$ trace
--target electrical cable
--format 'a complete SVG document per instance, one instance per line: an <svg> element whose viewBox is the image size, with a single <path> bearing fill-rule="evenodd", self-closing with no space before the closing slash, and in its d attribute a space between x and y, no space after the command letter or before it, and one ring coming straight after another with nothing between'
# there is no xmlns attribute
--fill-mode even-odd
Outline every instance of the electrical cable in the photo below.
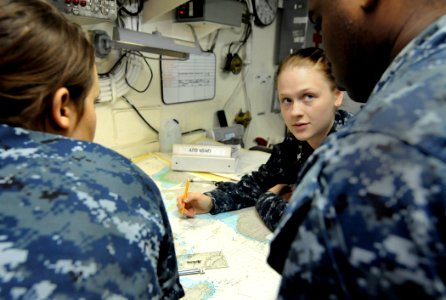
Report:
<svg viewBox="0 0 446 300"><path fill-rule="evenodd" d="M252 28L251 23L247 23L249 24L245 24L244 37L244 38L239 42L240 44L238 48L235 52L236 53L238 53L246 43L250 36L252 32Z"/></svg>
<svg viewBox="0 0 446 300"><path fill-rule="evenodd" d="M220 27L219 30L218 28L214 36L213 41L210 48L209 47L208 52L212 52L213 54L214 50L214 49L216 45L217 39L219 35L220 31Z"/></svg>
<svg viewBox="0 0 446 300"><path fill-rule="evenodd" d="M194 39L195 42L199 47L201 51L201 52L205 52L205 49L204 51L200 44L195 30L193 26L189 24L187 24L190 28L192 32Z"/></svg>
<svg viewBox="0 0 446 300"><path fill-rule="evenodd" d="M99 74L99 80L101 93L99 99L100 99L99 103L104 102L114 102L120 97L128 93L132 89L138 91L134 86L139 78L139 74L143 68L143 65L140 59L137 59L137 55L128 51L122 51L122 54L109 71ZM116 22L116 26L120 27L138 31L141 16L135 12L131 12L131 14L125 14L123 8L118 15ZM137 11L142 10L144 0L139 0L135 1L125 1L117 2L119 6L124 6L124 2L128 3L128 8L134 8L137 4L138 8ZM149 67L151 74L148 85L141 92L149 88L153 78L153 73L149 65Z"/></svg>
<svg viewBox="0 0 446 300"><path fill-rule="evenodd" d="M132 108L138 115L149 128L157 134L159 134L159 131L154 128L142 115L141 113L136 106L131 103L127 97L123 96L122 97ZM183 135L191 134L197 132L206 132L206 130L202 128L197 128L199 129L196 129L180 133Z"/></svg>
<svg viewBox="0 0 446 300"><path fill-rule="evenodd" d="M144 0L139 0L138 3L138 7L136 12L132 12L127 9L120 1L117 1L119 7L118 12L119 14L122 11L128 15L131 16L138 16L142 11L144 7Z"/></svg>
<svg viewBox="0 0 446 300"><path fill-rule="evenodd" d="M157 134L159 134L159 131L154 128L142 115L138 109L124 96L121 97L132 107L132 108L144 122L149 128Z"/></svg>
<svg viewBox="0 0 446 300"><path fill-rule="evenodd" d="M140 90L136 89L132 84L130 84L127 78L128 65L128 61L126 62L125 71L126 75L125 77L125 81L130 88L135 91L139 93L143 93L146 91L147 91L151 84L154 76L153 75L153 71L150 65L144 57L143 59L145 63L149 69L150 73L150 78L148 83L144 89ZM138 51L133 51L140 54L142 54ZM130 53L132 53L131 51Z"/></svg>
<svg viewBox="0 0 446 300"><path fill-rule="evenodd" d="M202 128L197 128L199 129L196 129L188 131L182 133L182 135L185 135L197 132L207 132L206 130Z"/></svg>
<svg viewBox="0 0 446 300"><path fill-rule="evenodd" d="M112 73L109 73L108 76L103 76L99 78L100 88L101 91L100 96L100 102L113 102L120 97L125 94L129 92L130 88L127 82L132 85L139 78L139 74L142 68L142 64L137 61L135 55L126 55L125 57L126 63L119 64ZM127 73L126 70L126 65L127 63Z"/></svg>
<svg viewBox="0 0 446 300"><path fill-rule="evenodd" d="M119 58L110 69L106 72L102 73L98 73L98 76L103 77L107 76L115 71L116 67L119 66L123 59L124 58L126 57L126 52L119 57Z"/></svg>

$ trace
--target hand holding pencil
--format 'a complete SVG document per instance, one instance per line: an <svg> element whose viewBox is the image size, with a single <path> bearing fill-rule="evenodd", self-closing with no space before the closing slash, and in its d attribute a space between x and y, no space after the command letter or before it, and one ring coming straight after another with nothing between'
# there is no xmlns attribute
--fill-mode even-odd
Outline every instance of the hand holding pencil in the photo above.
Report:
<svg viewBox="0 0 446 300"><path fill-rule="evenodd" d="M177 207L179 211L182 216L190 217L194 217L196 214L200 214L207 213L212 209L213 203L212 199L208 196L201 193L195 192L189 192L189 181L186 181L186 184L184 193L177 197Z"/></svg>
<svg viewBox="0 0 446 300"><path fill-rule="evenodd" d="M189 186L190 183L188 179L186 182L184 196L183 194L183 199L184 199L182 202L181 211L181 215L184 216L185 204L185 202L183 201L188 198L187 197Z"/></svg>

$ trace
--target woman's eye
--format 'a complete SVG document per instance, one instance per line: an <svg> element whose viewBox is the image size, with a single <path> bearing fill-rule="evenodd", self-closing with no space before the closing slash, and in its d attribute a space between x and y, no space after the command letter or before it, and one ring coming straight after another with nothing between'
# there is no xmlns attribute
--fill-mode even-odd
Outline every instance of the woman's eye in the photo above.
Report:
<svg viewBox="0 0 446 300"><path fill-rule="evenodd" d="M284 104L289 103L293 102L292 101L291 99L287 98L282 98L280 102Z"/></svg>
<svg viewBox="0 0 446 300"><path fill-rule="evenodd" d="M308 95L305 95L303 99L304 99L305 102L311 102L316 98L312 95L306 94Z"/></svg>

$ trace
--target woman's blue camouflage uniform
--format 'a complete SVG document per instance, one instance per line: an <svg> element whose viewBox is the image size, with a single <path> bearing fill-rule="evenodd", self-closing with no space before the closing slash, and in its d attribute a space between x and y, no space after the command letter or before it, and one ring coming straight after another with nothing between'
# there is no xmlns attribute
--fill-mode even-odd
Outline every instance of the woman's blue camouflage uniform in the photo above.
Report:
<svg viewBox="0 0 446 300"><path fill-rule="evenodd" d="M293 185L296 181L298 172L314 150L307 142L298 140L289 132L283 142L275 146L268 161L260 167L258 171L253 172L249 175L244 175L238 183L224 182L217 183L217 189L204 193L213 199L214 208L209 213L214 214L228 211L235 210L255 205L257 210L267 227L271 230L275 229L288 203L280 196L267 190L278 184L288 184ZM344 110L338 110L335 117L335 122L330 132L330 134L340 129L352 115Z"/></svg>
<svg viewBox="0 0 446 300"><path fill-rule="evenodd" d="M446 299L446 105L446 16L406 46L389 67L375 88L366 106L338 133L329 137L324 145L317 149L303 169L304 177L293 195L292 200L276 232L272 242L268 262L283 276L278 299Z"/></svg>
<svg viewBox="0 0 446 300"><path fill-rule="evenodd" d="M127 159L97 144L70 139L59 136L0 124L0 298L21 299L175 299L184 295L178 276L176 258L171 229L159 191L153 181Z"/></svg>

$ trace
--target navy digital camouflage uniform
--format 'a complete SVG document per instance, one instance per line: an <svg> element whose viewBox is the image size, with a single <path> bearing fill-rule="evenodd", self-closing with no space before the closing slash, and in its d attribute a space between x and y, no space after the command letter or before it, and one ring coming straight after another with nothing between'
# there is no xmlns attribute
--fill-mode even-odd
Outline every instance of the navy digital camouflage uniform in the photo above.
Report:
<svg viewBox="0 0 446 300"><path fill-rule="evenodd" d="M282 143L274 146L270 157L266 163L260 166L260 168L248 175L244 175L239 182L235 183L229 182L221 182L217 184L217 189L204 193L213 199L214 206L210 213L215 214L228 211L235 210L255 205L257 210L267 227L271 230L275 229L288 203L280 196L267 190L278 184L286 184L293 185L296 181L298 172L314 150L306 141L299 141L289 132ZM351 114L343 110L338 110L335 116L335 122L329 134L335 132L344 125L351 116Z"/></svg>
<svg viewBox="0 0 446 300"><path fill-rule="evenodd" d="M159 191L153 181L127 159L116 153L97 144L70 139L60 136L0 124L0 299L93 299L105 298L124 299L176 299L184 295L178 276L176 258L171 229Z"/></svg>
<svg viewBox="0 0 446 300"><path fill-rule="evenodd" d="M304 177L296 190L272 241L268 261L282 276L278 299L445 299L446 261L446 75L446 16L408 44L390 65L375 88L366 105L342 130L328 138L324 144L316 150L303 169Z"/></svg>

